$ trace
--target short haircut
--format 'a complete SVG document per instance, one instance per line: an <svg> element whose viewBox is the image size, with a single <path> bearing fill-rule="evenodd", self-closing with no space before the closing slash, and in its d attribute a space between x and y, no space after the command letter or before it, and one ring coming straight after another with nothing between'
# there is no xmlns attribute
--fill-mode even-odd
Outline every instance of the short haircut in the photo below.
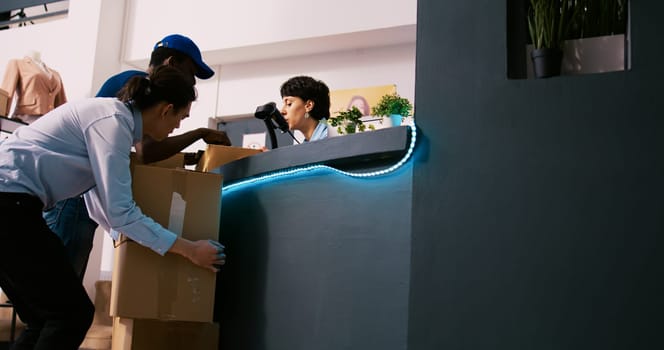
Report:
<svg viewBox="0 0 664 350"><path fill-rule="evenodd" d="M330 102L329 89L325 83L308 76L297 76L289 79L283 83L280 90L282 98L286 96L292 96L301 98L305 102L309 100L314 101L314 107L309 113L309 115L317 120L320 120L324 118L329 118L330 112Z"/></svg>
<svg viewBox="0 0 664 350"><path fill-rule="evenodd" d="M171 48L163 47L156 47L152 52L150 60L149 65L150 66L155 68L161 66L166 58L172 57L177 63L187 60L194 61L188 55L180 51Z"/></svg>

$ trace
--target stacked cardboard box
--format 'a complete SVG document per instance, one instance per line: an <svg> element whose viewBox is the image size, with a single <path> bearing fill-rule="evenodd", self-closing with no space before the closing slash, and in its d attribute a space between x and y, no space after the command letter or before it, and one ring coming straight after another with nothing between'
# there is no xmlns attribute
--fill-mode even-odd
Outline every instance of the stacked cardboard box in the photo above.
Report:
<svg viewBox="0 0 664 350"><path fill-rule="evenodd" d="M171 349L217 349L218 327L212 323L216 278L216 273L197 266L179 255L167 253L164 257L139 244L124 237L116 245L114 261L110 313L114 318L112 342L114 350ZM132 165L132 182L134 199L143 212L168 229L189 240L218 239L222 180L221 175L190 171L182 169L184 156L180 154L170 159L154 165ZM184 337L180 342L174 339Z"/></svg>
<svg viewBox="0 0 664 350"><path fill-rule="evenodd" d="M197 350L218 349L219 328L217 324L212 323L177 321L164 321L144 319L114 318L113 324L112 349L139 349L180 350L184 349Z"/></svg>
<svg viewBox="0 0 664 350"><path fill-rule="evenodd" d="M110 314L114 317L112 342L114 350L171 349L217 349L218 337L218 325L212 323L216 280L216 273L195 265L185 258L175 254L160 255L137 243L123 237L116 245L114 261ZM196 171L184 170L184 154L178 154L170 159L149 165L141 165L132 159L132 183L134 200L144 213L163 226L189 240L218 240L220 219L222 178L219 174L207 173L211 168L198 165ZM216 146L209 146L201 162L218 167L230 161L254 154L261 151L230 147Z"/></svg>
<svg viewBox="0 0 664 350"><path fill-rule="evenodd" d="M195 170L205 172L215 172L220 167L227 163L263 152L262 150L218 145L209 145L197 165Z"/></svg>

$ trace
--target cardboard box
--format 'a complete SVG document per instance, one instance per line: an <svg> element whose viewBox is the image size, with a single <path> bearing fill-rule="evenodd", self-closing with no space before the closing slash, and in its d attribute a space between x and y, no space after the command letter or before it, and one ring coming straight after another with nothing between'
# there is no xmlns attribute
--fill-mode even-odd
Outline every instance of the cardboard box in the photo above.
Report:
<svg viewBox="0 0 664 350"><path fill-rule="evenodd" d="M0 116L7 116L9 112L10 108L10 106L9 93L2 89L0 89Z"/></svg>
<svg viewBox="0 0 664 350"><path fill-rule="evenodd" d="M112 350L152 350L156 349L163 350L218 350L219 332L218 324L213 323L170 321L146 320L140 319L113 318Z"/></svg>
<svg viewBox="0 0 664 350"><path fill-rule="evenodd" d="M209 172L225 164L236 160L254 155L263 151L261 150L246 148L217 145L208 145L206 150L196 166L196 171Z"/></svg>
<svg viewBox="0 0 664 350"><path fill-rule="evenodd" d="M195 265L181 255L169 254L162 256L126 238L116 244L113 273L110 312L112 316L132 318L208 322L212 322L216 279L215 273ZM220 217L222 176L217 174L204 173L180 169L171 169L145 165L135 165L132 179L134 200L143 212L163 226L189 240L218 240Z"/></svg>
<svg viewBox="0 0 664 350"><path fill-rule="evenodd" d="M134 167L137 165L147 165L165 168L175 169L178 168L185 168L185 153L178 153L171 157L164 160L147 164L144 164L138 161L136 154L132 152L130 155L130 169L133 175Z"/></svg>

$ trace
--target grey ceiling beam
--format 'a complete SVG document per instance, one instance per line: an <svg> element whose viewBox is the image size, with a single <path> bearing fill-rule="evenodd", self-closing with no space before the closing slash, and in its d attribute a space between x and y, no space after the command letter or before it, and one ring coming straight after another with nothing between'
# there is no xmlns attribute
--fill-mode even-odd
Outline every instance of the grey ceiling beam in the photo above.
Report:
<svg viewBox="0 0 664 350"><path fill-rule="evenodd" d="M62 0L2 0L0 3L0 12L6 12L35 6L64 1Z"/></svg>

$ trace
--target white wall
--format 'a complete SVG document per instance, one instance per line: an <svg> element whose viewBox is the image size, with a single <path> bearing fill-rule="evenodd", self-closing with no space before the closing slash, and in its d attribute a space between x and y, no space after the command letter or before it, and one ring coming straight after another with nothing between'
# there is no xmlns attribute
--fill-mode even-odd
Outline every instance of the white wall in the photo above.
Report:
<svg viewBox="0 0 664 350"><path fill-rule="evenodd" d="M94 96L98 90L107 78L123 70L122 67L122 51L124 35L124 20L126 15L125 0L102 0L100 11L103 15L99 17L95 43L94 62L94 67L91 84L92 88L90 96Z"/></svg>
<svg viewBox="0 0 664 350"><path fill-rule="evenodd" d="M273 100L281 108L281 98L279 92L280 85L289 78L296 75L310 75L325 82L331 90L396 84L398 93L414 102L415 42L397 45L313 55L225 65L215 67L216 77L210 81L200 81L197 85L199 92L199 99L192 108L191 117L182 122L181 131L207 125L207 118L246 114L252 114L258 106ZM197 141L186 150L193 151L206 148L204 141Z"/></svg>
<svg viewBox="0 0 664 350"><path fill-rule="evenodd" d="M10 59L21 58L30 50L41 51L43 62L60 73L68 99L77 99L91 95L91 78L94 68L94 61L101 4L102 0L71 0L68 17L64 19L0 31L0 40L3 44L3 50L0 50L0 67L5 67Z"/></svg>
<svg viewBox="0 0 664 350"><path fill-rule="evenodd" d="M284 81L295 75L310 75L327 83L331 90L391 84L396 84L400 94L414 101L416 18L416 0L347 0L327 1L293 0L282 1L264 0L229 1L191 0L185 3L175 0L127 0L126 37L124 43L124 64L128 67L146 68L149 54L155 42L165 35L176 32L189 36L200 46L205 61L212 65L216 73L212 79L198 82L199 99L192 108L191 115L174 134L208 125L208 118L239 114L251 114L258 105L271 101L280 102L279 87ZM205 148L205 144L201 140L185 150L192 151ZM160 21L148 21L156 17Z"/></svg>
<svg viewBox="0 0 664 350"><path fill-rule="evenodd" d="M125 60L132 61L143 59L148 48L159 38L168 33L176 32L191 36L214 63L229 63L226 57L213 56L216 52L231 51L240 51L244 48L248 47L282 43L286 46L297 40L326 38L347 33L354 33L412 25L416 23L416 0L339 0L333 1L287 0L278 1L270 0L219 1L215 0L190 0L185 2L177 0L129 0L130 14L127 20L127 39L125 49ZM256 56L243 57L242 60L255 59L263 59L274 54L264 50L255 52ZM314 47L314 51L323 51L327 45ZM391 40L387 34L375 40ZM282 50L281 55L292 55L286 50ZM152 17L159 21L148 21Z"/></svg>
<svg viewBox="0 0 664 350"><path fill-rule="evenodd" d="M280 85L290 77L301 74L310 75L325 82L331 90L392 84L396 84L399 93L412 99L414 94L415 43L392 46L305 56L266 61L223 65L220 74L219 104L216 116L222 116L254 112L255 107L269 101L276 101L279 107L281 99L279 92Z"/></svg>
<svg viewBox="0 0 664 350"><path fill-rule="evenodd" d="M180 132L207 125L207 118L232 114L251 113L261 101L279 100L278 89L283 81L296 74L308 74L325 81L333 90L396 83L401 94L414 100L416 0L339 0L334 2L253 0L241 1L192 0L185 2L173 0L70 0L70 13L66 19L4 31L0 31L0 42L9 43L0 53L0 67L4 67L11 58L20 58L30 50L41 51L44 62L61 73L69 100L92 96L107 76L128 68L146 68L150 51L157 40L169 33L179 32L194 38L201 48L206 61L211 64L217 73L212 79L198 82L199 98L192 111L192 117L183 123Z"/></svg>
<svg viewBox="0 0 664 350"><path fill-rule="evenodd" d="M0 41L3 45L3 50L0 50L0 74L4 77L4 68L10 59L21 59L28 51L34 50L40 52L43 60L47 65L60 73L66 94L69 100L79 99L91 96L96 90L92 78L96 67L95 63L98 41L97 34L102 31L99 25L103 23L100 19L102 4L114 2L121 4L123 0L70 0L68 17L62 19L0 31ZM97 248L90 259L92 271L84 283L89 294L94 298L94 276L99 275L94 273L95 263L98 269L101 251ZM118 54L116 61L120 58Z"/></svg>

